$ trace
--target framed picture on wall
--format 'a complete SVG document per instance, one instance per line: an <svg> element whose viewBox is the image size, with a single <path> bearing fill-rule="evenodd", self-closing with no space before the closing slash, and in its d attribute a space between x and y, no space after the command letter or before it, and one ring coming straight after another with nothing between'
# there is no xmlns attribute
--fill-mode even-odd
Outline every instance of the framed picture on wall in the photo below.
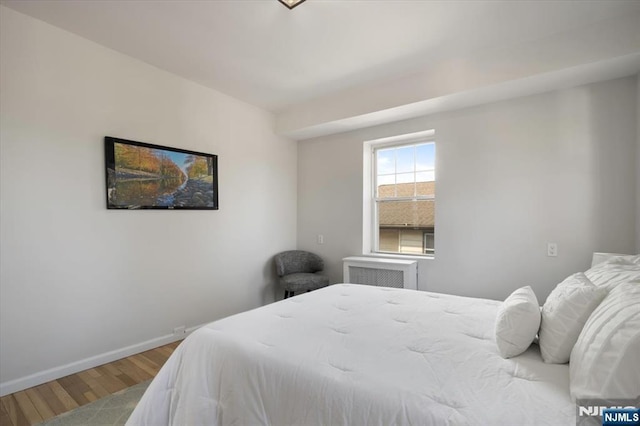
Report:
<svg viewBox="0 0 640 426"><path fill-rule="evenodd" d="M175 209L218 210L218 180L217 155L203 153L110 137L105 137L106 195L108 209Z"/></svg>

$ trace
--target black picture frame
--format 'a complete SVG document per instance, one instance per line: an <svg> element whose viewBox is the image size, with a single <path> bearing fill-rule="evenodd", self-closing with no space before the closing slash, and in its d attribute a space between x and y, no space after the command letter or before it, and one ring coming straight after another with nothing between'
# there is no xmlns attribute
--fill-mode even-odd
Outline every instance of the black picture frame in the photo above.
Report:
<svg viewBox="0 0 640 426"><path fill-rule="evenodd" d="M108 209L124 209L129 210L142 209L181 210L218 210L218 172L217 155L134 141L106 136L104 140L105 152L106 198Z"/></svg>
<svg viewBox="0 0 640 426"><path fill-rule="evenodd" d="M279 0L281 4L282 3L285 6L290 10L296 7L301 4L307 0L301 0L298 2L292 5L288 4L287 2L283 0Z"/></svg>

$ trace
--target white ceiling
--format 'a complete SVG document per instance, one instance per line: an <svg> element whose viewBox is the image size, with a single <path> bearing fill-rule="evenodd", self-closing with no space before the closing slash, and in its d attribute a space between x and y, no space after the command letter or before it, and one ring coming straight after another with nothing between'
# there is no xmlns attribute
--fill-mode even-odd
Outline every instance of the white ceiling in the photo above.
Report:
<svg viewBox="0 0 640 426"><path fill-rule="evenodd" d="M333 96L337 100L356 89L367 92L368 88L407 76L429 76L436 64L449 63L463 64L500 50L506 51L543 40L551 40L559 34L596 27L600 23L640 15L640 0L566 1L537 1L515 0L493 1L381 0L308 0L291 11L275 0L1 0L1 4L183 77L284 116L297 108ZM512 68L520 66L508 63L504 56L499 61Z"/></svg>

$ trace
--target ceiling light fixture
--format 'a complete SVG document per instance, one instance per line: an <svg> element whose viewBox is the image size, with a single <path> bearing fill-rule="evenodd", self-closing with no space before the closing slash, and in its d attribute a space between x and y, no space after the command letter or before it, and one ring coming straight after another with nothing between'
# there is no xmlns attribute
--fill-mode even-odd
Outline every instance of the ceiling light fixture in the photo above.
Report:
<svg viewBox="0 0 640 426"><path fill-rule="evenodd" d="M287 7L287 8L292 9L305 1L306 0L277 0L279 1Z"/></svg>

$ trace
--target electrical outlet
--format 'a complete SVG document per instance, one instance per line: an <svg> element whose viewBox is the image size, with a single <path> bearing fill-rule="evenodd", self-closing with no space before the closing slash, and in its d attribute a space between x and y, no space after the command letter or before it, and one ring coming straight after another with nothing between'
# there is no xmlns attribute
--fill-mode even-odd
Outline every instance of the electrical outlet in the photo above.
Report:
<svg viewBox="0 0 640 426"><path fill-rule="evenodd" d="M322 234L318 234L317 237L317 244L321 244L320 245L324 244L324 236Z"/></svg>
<svg viewBox="0 0 640 426"><path fill-rule="evenodd" d="M557 243L548 243L547 246L547 256L551 257L555 257L558 256L558 248Z"/></svg>
<svg viewBox="0 0 640 426"><path fill-rule="evenodd" d="M178 326L180 327L175 327L173 330L173 334L176 335L181 335L186 333L186 327L184 326Z"/></svg>

